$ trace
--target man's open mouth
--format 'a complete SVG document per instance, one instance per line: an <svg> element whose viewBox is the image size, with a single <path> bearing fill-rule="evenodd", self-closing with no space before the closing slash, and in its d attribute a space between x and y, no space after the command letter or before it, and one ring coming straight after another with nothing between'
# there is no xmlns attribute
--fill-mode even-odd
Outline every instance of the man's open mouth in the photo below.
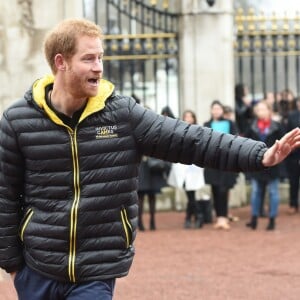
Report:
<svg viewBox="0 0 300 300"><path fill-rule="evenodd" d="M100 79L98 78L92 78L88 79L88 82L93 85L96 86L98 86Z"/></svg>

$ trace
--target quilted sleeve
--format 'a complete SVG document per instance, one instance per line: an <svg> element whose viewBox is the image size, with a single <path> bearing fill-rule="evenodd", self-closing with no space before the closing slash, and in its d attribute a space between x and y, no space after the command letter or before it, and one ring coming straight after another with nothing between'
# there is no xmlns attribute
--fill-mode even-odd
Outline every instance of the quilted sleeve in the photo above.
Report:
<svg viewBox="0 0 300 300"><path fill-rule="evenodd" d="M265 168L261 163L264 153L268 149L264 143L241 137L229 134L220 133L206 127L195 125L190 125L182 121L162 116L155 113L136 104L132 104L131 119L136 139L141 151L144 155L156 157L165 160L187 164L194 164L202 167L206 167L235 172L261 170Z"/></svg>

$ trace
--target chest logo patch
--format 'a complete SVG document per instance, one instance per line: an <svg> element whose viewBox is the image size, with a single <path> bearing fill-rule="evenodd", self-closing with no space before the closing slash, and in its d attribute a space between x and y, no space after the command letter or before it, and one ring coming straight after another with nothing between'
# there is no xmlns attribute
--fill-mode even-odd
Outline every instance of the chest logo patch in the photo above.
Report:
<svg viewBox="0 0 300 300"><path fill-rule="evenodd" d="M101 139L114 138L118 137L118 133L116 132L118 127L116 126L118 125L113 125L111 126L100 126L95 128L96 132L96 139Z"/></svg>

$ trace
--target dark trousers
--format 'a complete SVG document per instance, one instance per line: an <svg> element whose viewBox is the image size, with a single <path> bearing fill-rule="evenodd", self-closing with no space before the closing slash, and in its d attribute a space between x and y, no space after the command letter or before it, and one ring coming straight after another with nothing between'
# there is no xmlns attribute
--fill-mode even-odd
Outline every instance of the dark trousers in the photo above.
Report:
<svg viewBox="0 0 300 300"><path fill-rule="evenodd" d="M17 273L14 282L18 297L19 300L89 300L112 300L114 287L115 283L115 279L104 280L100 281L94 281L80 284L64 283L48 278L39 274L26 266Z"/></svg>
<svg viewBox="0 0 300 300"><path fill-rule="evenodd" d="M155 223L156 202L156 198L154 193L150 192L149 193L143 192L138 192L139 204L139 225L142 226L143 226L143 222L142 218L144 210L144 198L147 194L148 196L149 206L150 220L150 224L153 226Z"/></svg>
<svg viewBox="0 0 300 300"><path fill-rule="evenodd" d="M299 190L300 170L299 161L297 160L287 160L287 169L290 187L289 192L289 201L290 207L292 207L298 209L299 204L298 203Z"/></svg>
<svg viewBox="0 0 300 300"><path fill-rule="evenodd" d="M186 220L188 220L190 221L192 217L193 216L194 216L196 220L197 216L197 210L196 206L195 191L186 191L186 193L188 200L186 211Z"/></svg>
<svg viewBox="0 0 300 300"><path fill-rule="evenodd" d="M224 186L213 185L211 186L212 190L213 200L215 212L217 217L227 217L228 215L228 200L229 188Z"/></svg>

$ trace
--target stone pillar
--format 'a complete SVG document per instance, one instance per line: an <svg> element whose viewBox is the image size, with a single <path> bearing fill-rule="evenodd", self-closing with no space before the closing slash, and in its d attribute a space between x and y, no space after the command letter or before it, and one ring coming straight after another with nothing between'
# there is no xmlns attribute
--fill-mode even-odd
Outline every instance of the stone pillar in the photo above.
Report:
<svg viewBox="0 0 300 300"><path fill-rule="evenodd" d="M233 37L233 24L234 20L233 11L233 0L216 0L213 7L209 7L205 0L181 0L182 15L179 28L180 28L180 70L179 74L180 78L180 110L191 109L196 112L199 125L210 119L210 105L213 100L217 99L227 105L234 106L234 60ZM247 202L246 195L246 187L242 174L235 187L230 192L230 206L238 206Z"/></svg>
<svg viewBox="0 0 300 300"><path fill-rule="evenodd" d="M25 92L33 82L36 79L51 71L44 57L42 46L44 37L47 31L64 18L77 17L83 17L83 0L54 0L50 1L44 0L12 0L8 1L0 1L0 80L1 84L0 95L0 112L15 100L21 98Z"/></svg>
<svg viewBox="0 0 300 300"><path fill-rule="evenodd" d="M180 22L180 31L179 35L180 45L180 108L181 112L185 109L191 109L195 111L200 125L209 118L209 108L212 101L216 99L220 100L223 104L234 105L234 64L233 41L233 0L217 0L213 7L209 7L205 0L181 0L181 7L182 16Z"/></svg>

